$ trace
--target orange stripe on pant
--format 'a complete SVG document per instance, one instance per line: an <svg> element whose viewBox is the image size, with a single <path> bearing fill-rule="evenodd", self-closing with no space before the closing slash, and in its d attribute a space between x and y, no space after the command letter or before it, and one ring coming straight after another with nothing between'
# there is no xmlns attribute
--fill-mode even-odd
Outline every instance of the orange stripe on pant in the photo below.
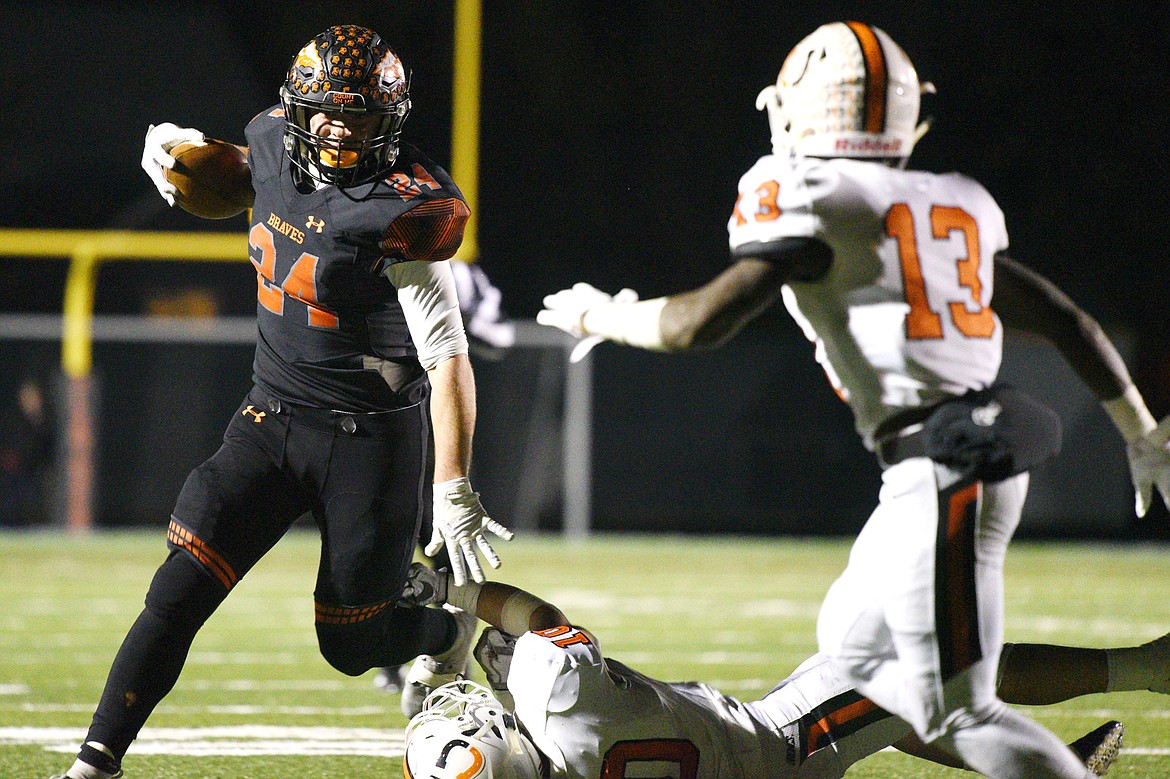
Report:
<svg viewBox="0 0 1170 779"><path fill-rule="evenodd" d="M168 529L168 541L172 544L189 552L203 565L229 590L238 582L239 578L232 568L223 558L189 530L172 519Z"/></svg>
<svg viewBox="0 0 1170 779"><path fill-rule="evenodd" d="M809 726L807 741L809 754L822 748L835 739L834 737L843 727L859 718L878 710L878 706L866 697L830 712Z"/></svg>
<svg viewBox="0 0 1170 779"><path fill-rule="evenodd" d="M935 617L938 636L941 674L944 682L982 659L982 652L978 634L979 618L975 577L976 573L975 542L977 514L982 487L981 482L969 482L939 493L939 526L936 547Z"/></svg>
<svg viewBox="0 0 1170 779"><path fill-rule="evenodd" d="M336 606L324 604L319 601L315 602L315 618L316 622L327 624L351 624L369 619L380 613L393 603L393 600L388 600L381 603L358 607Z"/></svg>

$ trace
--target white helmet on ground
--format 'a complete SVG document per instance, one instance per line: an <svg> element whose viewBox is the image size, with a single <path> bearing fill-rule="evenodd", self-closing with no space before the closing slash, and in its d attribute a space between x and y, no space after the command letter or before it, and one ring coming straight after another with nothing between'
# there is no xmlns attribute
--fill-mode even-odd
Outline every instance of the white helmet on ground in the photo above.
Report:
<svg viewBox="0 0 1170 779"><path fill-rule="evenodd" d="M824 24L796 45L786 58L774 85L769 85L757 96L756 107L768 111L774 153L781 155L795 154L815 157L906 158L929 124L918 125L920 94L935 91L930 83L921 84L909 57L882 29L853 21Z"/></svg>
<svg viewBox="0 0 1170 779"><path fill-rule="evenodd" d="M406 779L539 779L542 775L542 756L528 737L520 731L516 720L484 686L465 680L459 680L438 687L427 696L421 712L413 718L406 729L404 771Z"/></svg>

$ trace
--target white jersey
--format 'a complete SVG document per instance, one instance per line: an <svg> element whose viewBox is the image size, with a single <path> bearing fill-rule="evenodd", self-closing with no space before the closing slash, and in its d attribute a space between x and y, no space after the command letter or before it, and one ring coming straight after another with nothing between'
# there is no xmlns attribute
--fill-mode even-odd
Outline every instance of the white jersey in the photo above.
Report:
<svg viewBox="0 0 1170 779"><path fill-rule="evenodd" d="M745 704L702 683L665 683L646 677L613 660L604 659L594 637L579 629L564 627L521 635L516 644L508 680L517 717L551 763L551 776L581 779L631 779L639 777L676 777L680 779L839 779L853 762L879 750L910 732L910 727L849 689L820 656L811 659L761 701Z"/></svg>
<svg viewBox="0 0 1170 779"><path fill-rule="evenodd" d="M870 449L875 428L891 414L990 385L997 375L1001 359L1002 328L991 307L994 255L1008 246L1002 210L980 184L962 175L899 170L876 162L790 158L771 155L761 158L739 181L739 199L728 225L733 257L751 256L765 244L791 237L817 238L833 249L833 264L823 280L791 283L782 291L787 308L816 346L816 355L840 396L851 405L858 431Z"/></svg>

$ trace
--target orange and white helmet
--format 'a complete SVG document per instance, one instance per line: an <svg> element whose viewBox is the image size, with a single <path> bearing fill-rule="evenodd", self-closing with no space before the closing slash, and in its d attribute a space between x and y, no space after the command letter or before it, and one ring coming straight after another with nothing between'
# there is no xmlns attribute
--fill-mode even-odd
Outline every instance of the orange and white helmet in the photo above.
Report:
<svg viewBox="0 0 1170 779"><path fill-rule="evenodd" d="M403 769L406 779L537 779L542 776L542 756L532 742L520 729L514 715L507 711L486 687L467 680L459 680L438 687L427 696L422 711L413 718L406 729Z"/></svg>
<svg viewBox="0 0 1170 779"><path fill-rule="evenodd" d="M921 84L909 57L883 30L857 21L826 23L796 45L785 59L775 84L764 88L756 99L757 109L768 111L774 153L817 157L908 158L917 140L927 131L928 123L918 124L920 94L934 91L933 84Z"/></svg>

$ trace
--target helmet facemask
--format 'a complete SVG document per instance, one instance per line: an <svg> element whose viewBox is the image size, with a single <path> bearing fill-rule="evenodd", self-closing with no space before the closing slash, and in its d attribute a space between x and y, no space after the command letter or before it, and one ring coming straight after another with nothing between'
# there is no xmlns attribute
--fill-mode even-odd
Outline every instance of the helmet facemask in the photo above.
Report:
<svg viewBox="0 0 1170 779"><path fill-rule="evenodd" d="M361 27L342 26L331 28L308 43L295 57L280 95L286 122L284 144L291 162L299 172L316 181L346 187L373 181L392 167L397 158L399 137L410 108L408 77L401 62L376 33ZM313 131L313 117L323 113L327 120L336 118L362 129L342 139L321 136Z"/></svg>
<svg viewBox="0 0 1170 779"><path fill-rule="evenodd" d="M521 729L513 714L507 711L486 687L467 680L459 680L437 688L424 700L423 710L411 720L406 730L404 766L407 777L418 779L454 779L461 776L470 779L536 779L542 775L542 758L536 747Z"/></svg>
<svg viewBox="0 0 1170 779"><path fill-rule="evenodd" d="M768 111L774 154L824 157L881 158L907 158L928 124L918 125L920 94L933 91L933 85L919 83L915 69L905 53L883 30L855 22L825 24L799 43L788 55L774 85L769 85L757 96L756 107Z"/></svg>

